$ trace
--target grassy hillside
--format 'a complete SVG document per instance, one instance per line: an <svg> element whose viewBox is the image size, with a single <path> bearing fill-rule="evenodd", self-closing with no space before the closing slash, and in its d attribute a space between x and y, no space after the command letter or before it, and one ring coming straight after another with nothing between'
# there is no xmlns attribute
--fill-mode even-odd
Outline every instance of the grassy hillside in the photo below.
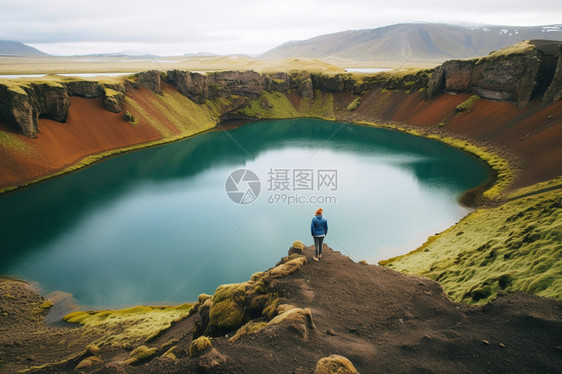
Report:
<svg viewBox="0 0 562 374"><path fill-rule="evenodd" d="M523 291L541 296L562 299L562 206L562 177L512 192L509 201L497 207L478 210L463 219L460 223L441 233L429 238L426 243L411 253L378 263L405 273L424 275L440 282L451 299L476 304L486 303L500 292Z"/></svg>

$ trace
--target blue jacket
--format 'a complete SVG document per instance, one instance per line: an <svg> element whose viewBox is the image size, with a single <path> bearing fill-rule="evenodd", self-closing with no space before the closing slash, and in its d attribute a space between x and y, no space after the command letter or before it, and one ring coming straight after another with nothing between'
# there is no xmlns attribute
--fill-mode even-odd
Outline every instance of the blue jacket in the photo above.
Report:
<svg viewBox="0 0 562 374"><path fill-rule="evenodd" d="M311 226L311 235L314 236L318 236L327 235L328 231L328 229L327 220L322 217L322 215L317 215L312 219Z"/></svg>

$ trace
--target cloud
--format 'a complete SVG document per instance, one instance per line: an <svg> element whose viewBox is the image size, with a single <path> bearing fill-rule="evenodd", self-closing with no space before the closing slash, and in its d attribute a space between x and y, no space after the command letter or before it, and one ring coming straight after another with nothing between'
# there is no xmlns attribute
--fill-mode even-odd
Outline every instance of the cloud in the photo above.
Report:
<svg viewBox="0 0 562 374"><path fill-rule="evenodd" d="M401 22L435 22L485 24L535 25L556 23L562 11L562 2L547 0L527 2L476 0L468 2L444 2L440 0L397 0L384 2L369 0L287 0L283 1L249 0L238 2L223 0L210 1L142 0L131 1L109 0L86 1L82 0L3 0L0 4L0 39L16 40L35 45L54 46L62 42L68 46L72 43L95 45L143 44L148 48L178 46L178 53L196 52L201 49L221 53L259 53L289 40L301 40L323 34L352 29L374 28Z"/></svg>

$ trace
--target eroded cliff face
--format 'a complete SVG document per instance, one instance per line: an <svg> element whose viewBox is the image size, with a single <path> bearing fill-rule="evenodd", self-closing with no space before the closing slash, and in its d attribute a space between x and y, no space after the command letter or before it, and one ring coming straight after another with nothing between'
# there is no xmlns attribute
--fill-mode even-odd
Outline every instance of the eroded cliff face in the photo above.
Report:
<svg viewBox="0 0 562 374"><path fill-rule="evenodd" d="M172 84L184 95L193 101L199 104L203 104L206 100L213 100L219 98L229 98L233 96L242 96L254 100L258 99L262 94L262 92L284 92L292 89L296 89L302 97L313 98L313 85L310 73L294 73L290 74L286 73L262 74L252 71L239 72L237 71L229 71L204 74L178 70L171 70L166 73L166 81Z"/></svg>
<svg viewBox="0 0 562 374"><path fill-rule="evenodd" d="M554 103L560 99L560 78L562 67L560 67L560 42L540 41L530 41L521 43L513 47L493 53L486 57L469 60L454 60L448 61L436 68L433 75L428 84L428 99L442 93L472 93L484 98L500 101L515 102L520 108L526 106L532 98L543 95L544 102Z"/></svg>
<svg viewBox="0 0 562 374"><path fill-rule="evenodd" d="M314 99L314 90L330 93L348 92L358 96L376 88L415 90L425 89L429 81L430 71L422 71L412 75L356 77L351 74L324 75L305 72L291 73L282 72L263 74L253 71L227 71L204 74L179 70L161 72L153 70L137 74L134 78L124 80L120 83L73 79L60 82L37 83L33 82L23 85L0 84L0 118L26 136L35 137L38 131L37 122L38 118L49 118L61 122L65 121L69 105L69 95L87 98L102 98L105 109L115 113L120 113L128 90L140 87L144 87L155 93L160 94L163 80L172 85L182 94L197 104L204 104L207 100L228 99L220 109L219 119L228 118L230 114L249 106L249 101L258 99L265 93L295 91L301 98Z"/></svg>
<svg viewBox="0 0 562 374"><path fill-rule="evenodd" d="M361 76L350 74L325 75L305 72L291 73L260 73L253 71L225 71L204 74L179 70L160 72L155 70L144 72L118 82L98 82L89 80L71 79L61 81L51 80L21 84L0 83L0 119L24 135L35 138L38 131L37 123L39 118L48 118L61 122L65 122L70 103L69 96L76 96L88 98L102 98L104 107L114 113L121 113L128 90L143 87L157 94L161 94L163 82L173 85L180 93L199 105L218 99L224 99L218 109L218 121L235 117L251 106L250 101L260 99L264 93L276 92L286 94L294 92L301 98L314 100L316 91L333 94L346 93L358 98L369 92L387 90L401 90L407 93L426 90L428 100L442 94L472 93L491 100L514 102L520 108L526 106L533 98L541 97L546 103L555 103L562 98L562 65L561 42L532 41L522 43L480 59L448 61L433 70L422 70L412 74L380 74L372 76ZM268 107L272 104L264 99L262 106ZM248 117L248 110L243 114Z"/></svg>
<svg viewBox="0 0 562 374"><path fill-rule="evenodd" d="M45 118L49 118L61 122L65 122L70 101L67 90L60 84L39 83L24 86L12 87L5 85L0 85L0 118L14 126L23 134L30 137L35 137L38 130L37 122L40 117Z"/></svg>
<svg viewBox="0 0 562 374"><path fill-rule="evenodd" d="M62 123L66 121L70 103L69 96L74 96L88 98L103 98L104 108L117 114L122 111L122 106L127 90L141 86L157 93L161 93L160 82L160 73L156 71L149 71L136 74L136 80L127 79L122 82L101 82L89 80L72 79L59 82L47 79L43 82L31 82L22 84L0 83L0 119L10 125L19 132L29 137L36 137L39 130L37 124L39 118L48 118Z"/></svg>

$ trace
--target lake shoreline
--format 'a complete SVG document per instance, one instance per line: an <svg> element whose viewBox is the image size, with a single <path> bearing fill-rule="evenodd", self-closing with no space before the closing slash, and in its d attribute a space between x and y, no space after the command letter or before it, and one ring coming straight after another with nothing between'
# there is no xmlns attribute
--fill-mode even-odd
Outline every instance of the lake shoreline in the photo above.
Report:
<svg viewBox="0 0 562 374"><path fill-rule="evenodd" d="M404 124L382 124L362 121L358 122L349 122L326 118L316 117L292 117L290 118L274 118L278 119L294 119L315 118L332 122L338 122L358 126L365 126L401 132L441 142L468 154L484 162L489 168L490 172L488 180L476 187L462 194L458 200L461 205L471 208L476 208L490 202L484 202L482 198L483 193L492 188L498 181L499 175L507 174L511 177L512 171L506 168L500 169L496 168L485 159L491 154L485 148L466 143L466 139L456 138L454 136L444 137L431 132L420 132L418 127ZM182 141L208 132L219 131L228 131L251 123L260 122L264 119L248 119L246 120L234 120L218 123L213 127L198 133L157 140L123 147L86 155L80 160L69 166L56 170L52 173L27 182L6 187L0 189L0 198L9 193L15 192L55 178L79 171L103 161L128 153Z"/></svg>

